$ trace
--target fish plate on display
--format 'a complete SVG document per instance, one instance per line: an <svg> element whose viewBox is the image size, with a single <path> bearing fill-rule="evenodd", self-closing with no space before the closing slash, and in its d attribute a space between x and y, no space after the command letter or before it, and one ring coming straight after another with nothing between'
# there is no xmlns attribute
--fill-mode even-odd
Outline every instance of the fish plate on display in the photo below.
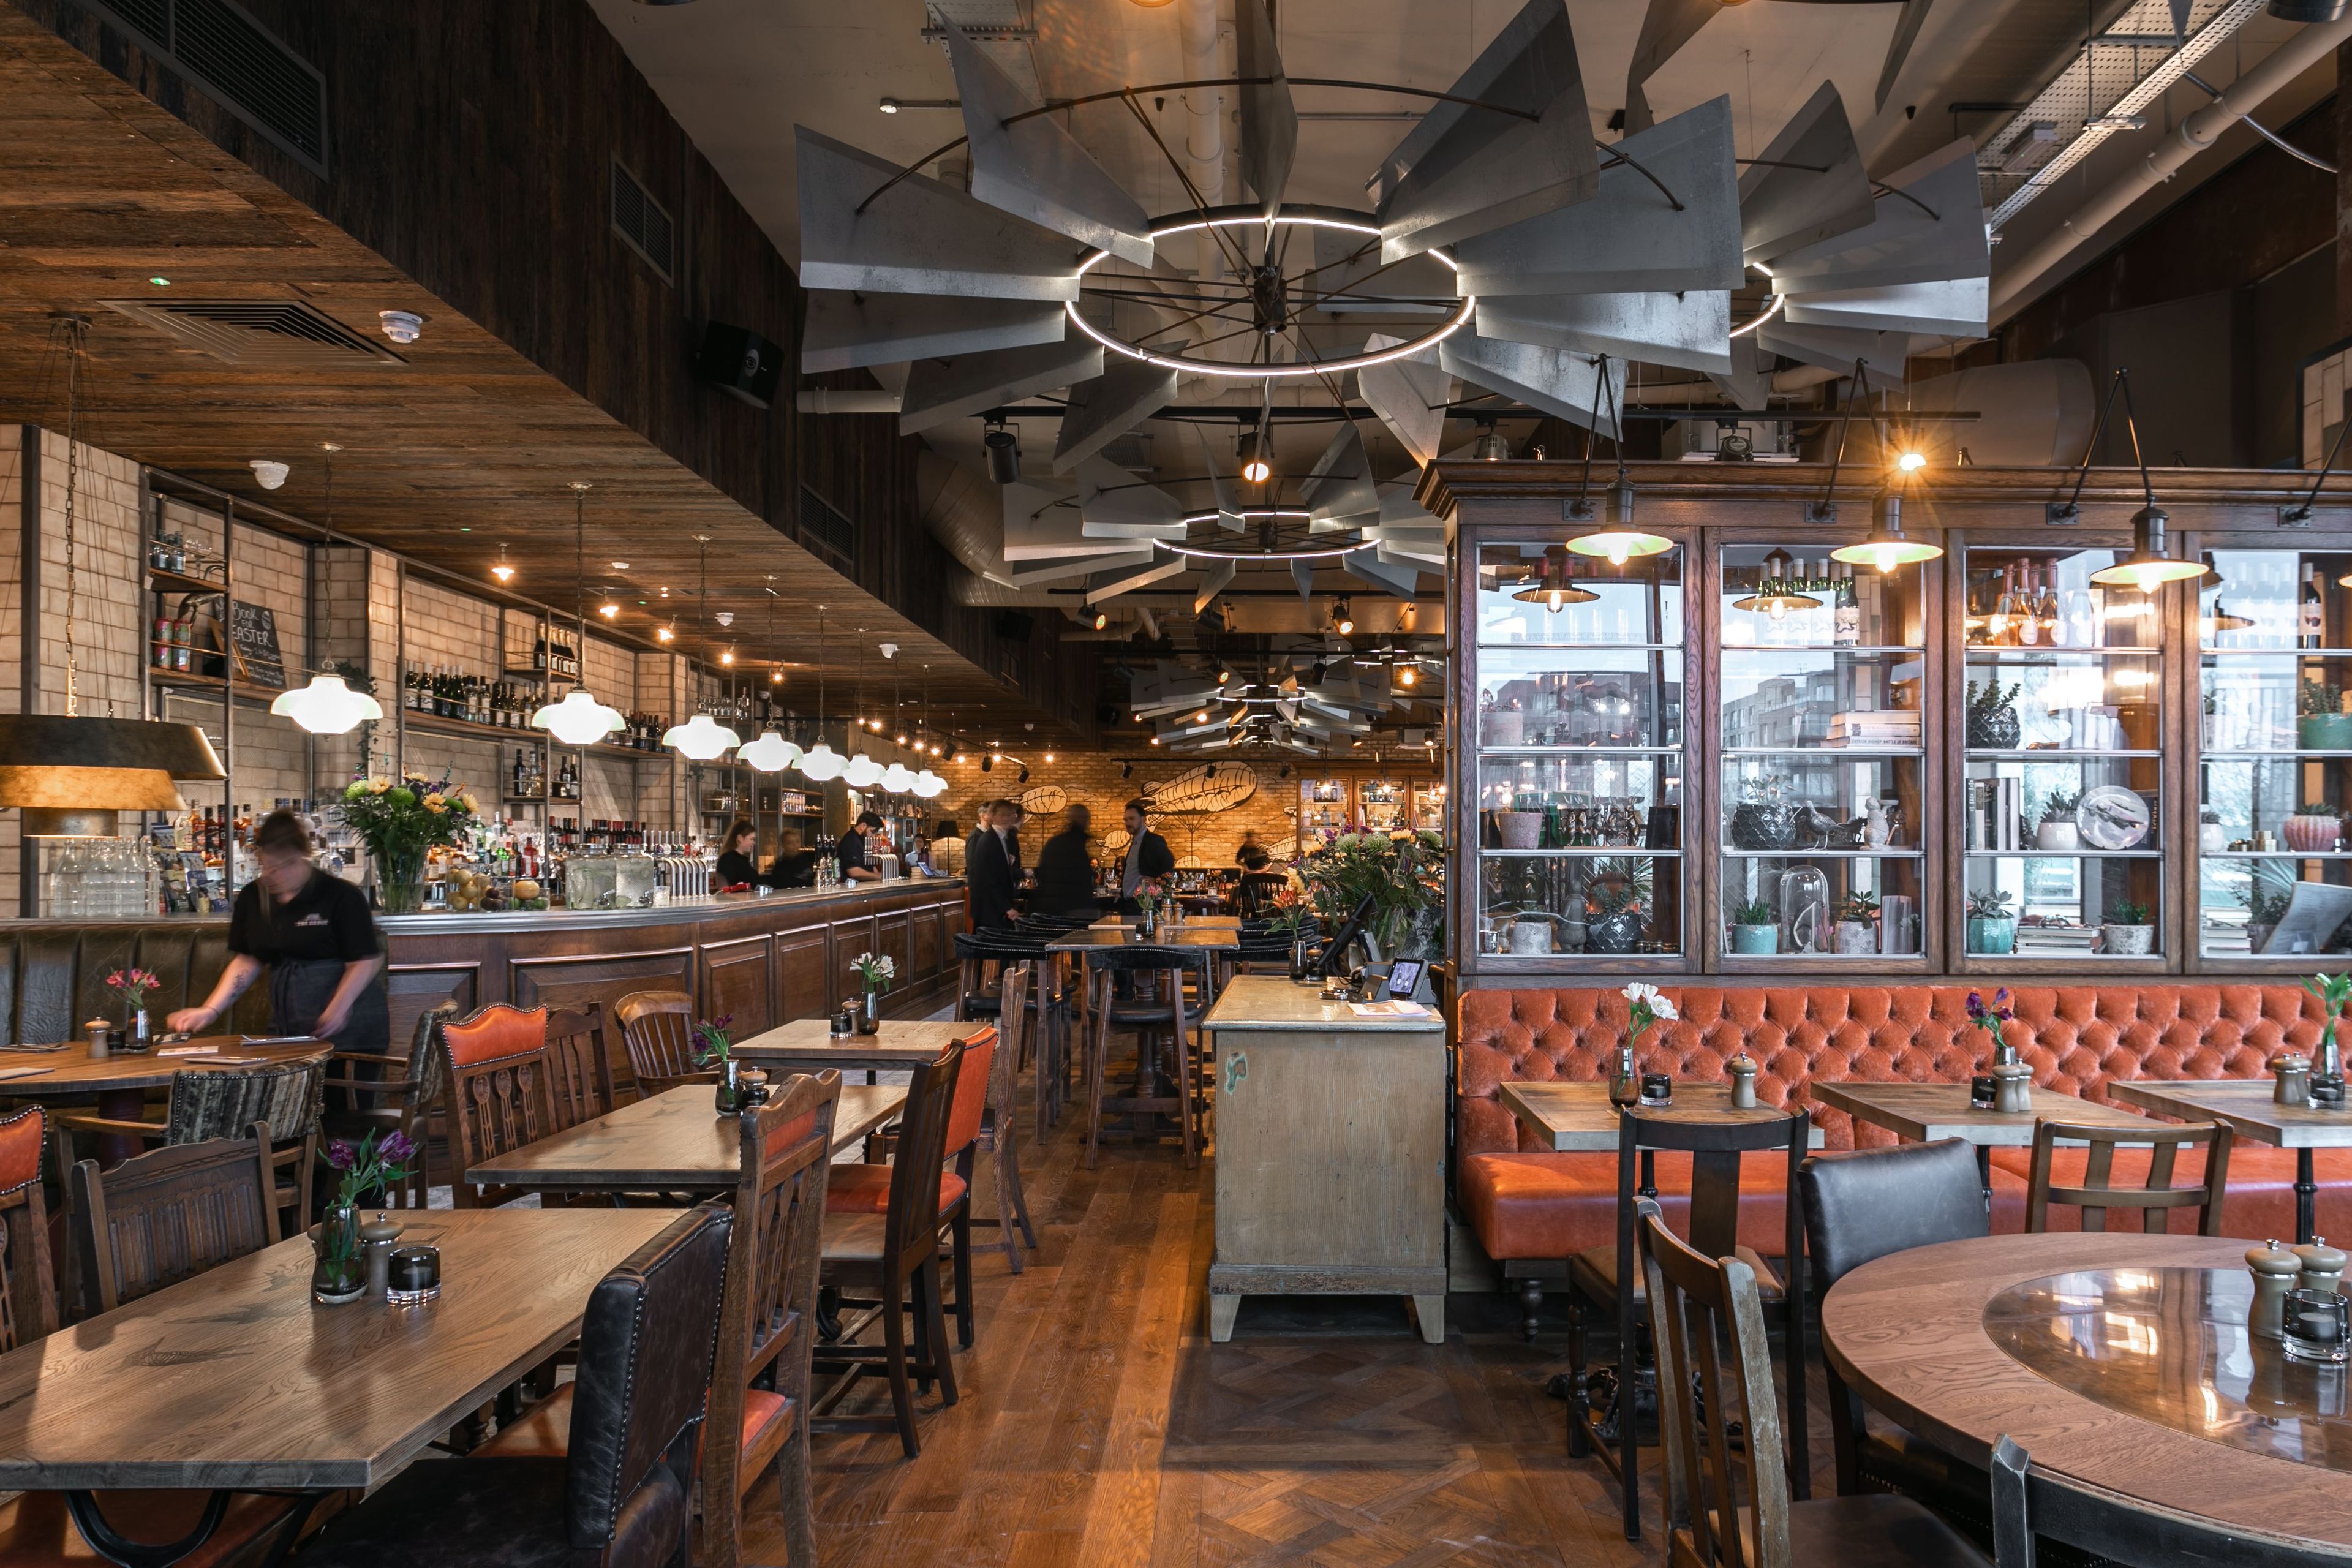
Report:
<svg viewBox="0 0 2352 1568"><path fill-rule="evenodd" d="M1033 786L1017 797L1021 809L1028 815L1048 815L1065 810L1068 803L1066 792L1059 785Z"/></svg>
<svg viewBox="0 0 2352 1568"><path fill-rule="evenodd" d="M1106 850L1115 854L1124 853L1131 842L1130 835L1122 827L1113 829L1103 837L1103 843Z"/></svg>
<svg viewBox="0 0 2352 1568"><path fill-rule="evenodd" d="M1147 786L1144 793L1152 812L1171 814L1204 814L1230 810L1255 794L1259 782L1253 767L1244 763L1218 762L1201 765L1161 783Z"/></svg>

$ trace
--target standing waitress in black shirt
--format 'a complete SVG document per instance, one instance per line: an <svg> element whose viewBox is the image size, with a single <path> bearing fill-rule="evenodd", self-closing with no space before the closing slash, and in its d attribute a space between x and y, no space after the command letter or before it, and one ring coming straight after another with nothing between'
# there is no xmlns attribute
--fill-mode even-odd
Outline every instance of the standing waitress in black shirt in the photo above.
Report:
<svg viewBox="0 0 2352 1568"><path fill-rule="evenodd" d="M261 869L235 900L229 930L230 960L204 1005L173 1012L168 1021L173 1030L197 1034L215 1025L267 965L269 969L273 1034L331 1039L340 1049L382 1055L390 1048L386 993L376 982L383 967L383 946L362 890L316 868L309 832L299 816L281 809L265 817L254 833L253 849Z"/></svg>

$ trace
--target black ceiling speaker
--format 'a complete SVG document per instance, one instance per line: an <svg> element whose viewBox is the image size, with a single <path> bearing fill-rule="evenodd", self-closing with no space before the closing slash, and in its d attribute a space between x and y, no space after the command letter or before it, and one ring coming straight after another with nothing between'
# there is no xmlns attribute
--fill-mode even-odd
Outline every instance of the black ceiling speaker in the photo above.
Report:
<svg viewBox="0 0 2352 1568"><path fill-rule="evenodd" d="M1034 616L1019 611L1003 610L995 616L994 628L997 637L1009 641L1025 643L1031 638L1034 626Z"/></svg>
<svg viewBox="0 0 2352 1568"><path fill-rule="evenodd" d="M759 409L771 406L783 368L783 351L776 344L750 329L713 321L707 324L701 346L694 364L698 377Z"/></svg>

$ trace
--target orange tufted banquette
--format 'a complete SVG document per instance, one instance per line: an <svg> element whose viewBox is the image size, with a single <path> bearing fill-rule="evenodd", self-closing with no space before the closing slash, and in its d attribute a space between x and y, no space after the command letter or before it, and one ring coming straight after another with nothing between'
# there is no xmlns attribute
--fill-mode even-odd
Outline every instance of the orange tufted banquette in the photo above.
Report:
<svg viewBox="0 0 2352 1568"><path fill-rule="evenodd" d="M1465 991L1458 1002L1456 1199L1489 1256L1500 1260L1557 1258L1614 1238L1616 1177L1614 1153L1552 1153L1519 1124L1497 1095L1501 1082L1594 1079L1607 1076L1628 1022L1627 1003L1615 987ZM1964 1081L1978 1069L1985 1049L1963 1006L1969 986L1667 987L1661 987L1683 1016L1653 1030L1638 1054L1643 1069L1693 1081L1721 1080L1726 1061L1744 1048L1759 1064L1759 1099L1808 1107L1832 1149L1893 1142L1893 1135L1811 1101L1812 1080ZM2007 1037L2034 1070L2037 1112L2063 1113L2063 1095L2102 1100L2110 1079L2255 1078L2283 1046L2312 1050L2320 1036L2319 1005L2295 984L2188 984L2011 988L2017 1017ZM2294 1154L2242 1141L2231 1149L2224 1228L2246 1237L2292 1234ZM2319 1232L2352 1237L2352 1150L2319 1152ZM2021 1229L2028 1150L1994 1151L1994 1229ZM1784 1224L1778 1189L1759 1166L1752 1180L1758 1201L1741 1204L1741 1241L1777 1252ZM1686 1169L1660 1157L1660 1189L1686 1184ZM2126 1156L2118 1158L2118 1180L2138 1176ZM2073 1223L2075 1211L2053 1209L2053 1224Z"/></svg>

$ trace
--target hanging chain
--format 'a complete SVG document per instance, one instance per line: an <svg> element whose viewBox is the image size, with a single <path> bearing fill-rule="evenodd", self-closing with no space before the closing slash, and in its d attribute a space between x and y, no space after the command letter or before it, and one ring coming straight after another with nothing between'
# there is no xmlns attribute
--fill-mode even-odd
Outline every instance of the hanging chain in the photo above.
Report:
<svg viewBox="0 0 2352 1568"><path fill-rule="evenodd" d="M65 642L65 713L68 718L78 716L77 628L78 579L77 510L79 466L78 424L79 374L88 324L81 317L67 317L62 322L67 341L67 411L65 435L67 459L64 520L67 605Z"/></svg>

